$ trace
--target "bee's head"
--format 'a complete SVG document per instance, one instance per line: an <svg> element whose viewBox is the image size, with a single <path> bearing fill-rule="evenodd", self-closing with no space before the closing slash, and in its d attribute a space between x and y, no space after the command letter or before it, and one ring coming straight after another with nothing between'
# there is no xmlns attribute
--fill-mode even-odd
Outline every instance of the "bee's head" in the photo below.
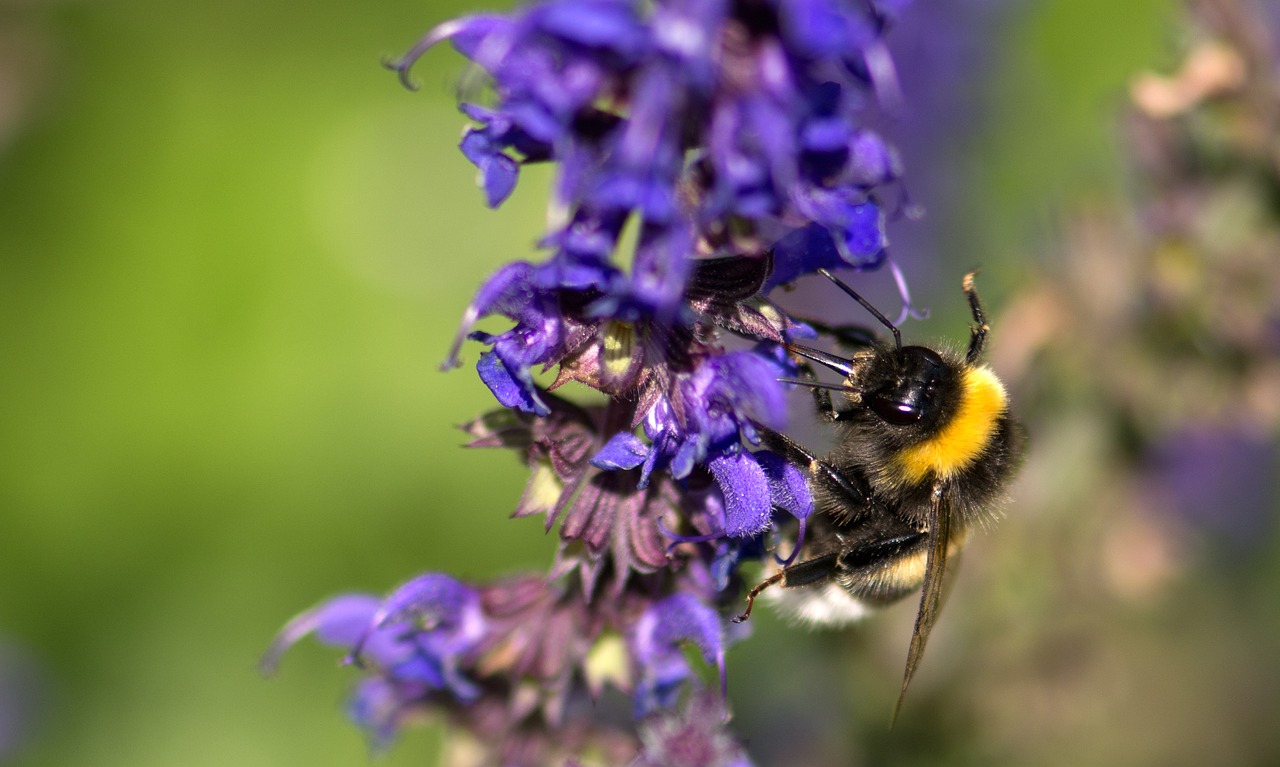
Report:
<svg viewBox="0 0 1280 767"><path fill-rule="evenodd" d="M945 410L945 404L957 385L957 372L954 365L950 364L936 351L922 346L907 346L897 350L889 350L877 355L864 371L858 384L862 392L861 400L872 412L887 424L900 427L917 426L926 429L937 425Z"/></svg>

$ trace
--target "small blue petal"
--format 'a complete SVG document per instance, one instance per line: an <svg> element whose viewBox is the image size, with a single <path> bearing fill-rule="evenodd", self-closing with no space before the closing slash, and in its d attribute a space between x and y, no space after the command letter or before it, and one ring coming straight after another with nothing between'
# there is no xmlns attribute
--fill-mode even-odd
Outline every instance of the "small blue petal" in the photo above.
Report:
<svg viewBox="0 0 1280 767"><path fill-rule="evenodd" d="M865 265L867 261L881 252L886 244L882 214L879 206L871 201L857 205L851 206L843 225L843 241L849 253L853 258L849 263L856 266Z"/></svg>
<svg viewBox="0 0 1280 767"><path fill-rule="evenodd" d="M476 365L479 376L501 404L506 407L519 409L523 412L539 415L548 415L550 410L536 393L532 386L516 379L495 352L487 351L482 353Z"/></svg>
<svg viewBox="0 0 1280 767"><path fill-rule="evenodd" d="M496 209L511 193L514 189L518 180L519 166L515 160L503 154L496 154L485 163L480 166L483 178L483 186L486 196L486 204L491 208Z"/></svg>
<svg viewBox="0 0 1280 767"><path fill-rule="evenodd" d="M690 641L701 650L704 660L713 664L723 651L723 627L718 613L691 594L677 593L652 606L650 615L656 616L649 638L654 644L654 652L663 652L675 649L679 642Z"/></svg>
<svg viewBox="0 0 1280 767"><path fill-rule="evenodd" d="M466 158L476 166L480 166L496 153L500 151L500 147L496 146L489 127L483 128L468 128L459 144L460 149Z"/></svg>
<svg viewBox="0 0 1280 767"><path fill-rule="evenodd" d="M496 208L508 197L515 187L518 179L519 166L516 161L502 152L502 147L493 141L489 129L469 129L460 143L460 148L464 154L481 172L482 183L486 196L486 202L490 208Z"/></svg>
<svg viewBox="0 0 1280 767"><path fill-rule="evenodd" d="M534 293L530 285L530 277L533 267L526 262L514 262L504 266L485 281L475 296L467 312L468 318L478 318L494 313L500 313L510 317L517 317L532 300Z"/></svg>
<svg viewBox="0 0 1280 767"><path fill-rule="evenodd" d="M735 544L737 542L726 539L721 539L717 542L715 552L710 567L712 578L717 590L722 591L727 588L741 558L741 549Z"/></svg>
<svg viewBox="0 0 1280 767"><path fill-rule="evenodd" d="M773 271L763 287L762 292L767 292L777 286L790 283L804 275L814 273L820 268L832 269L846 267L847 263L843 260L831 234L823 225L812 223L790 232L776 243L773 250L774 258Z"/></svg>
<svg viewBox="0 0 1280 767"><path fill-rule="evenodd" d="M591 465L604 470L627 470L636 468L643 464L649 453L650 447L633 434L629 432L620 432L612 437L606 444L590 461Z"/></svg>
<svg viewBox="0 0 1280 767"><path fill-rule="evenodd" d="M415 655L407 660L395 666L391 671L391 676L398 680L419 682L435 689L444 689L447 685L444 675L437 659L421 655Z"/></svg>
<svg viewBox="0 0 1280 767"><path fill-rule="evenodd" d="M770 359L750 351L739 351L726 354L703 363L694 379L701 389L703 409L733 414L734 418L726 423L735 437L740 427L739 421L749 419L779 430L786 428L787 404L784 387L776 379L783 371ZM713 438L731 435L708 435Z"/></svg>
<svg viewBox="0 0 1280 767"><path fill-rule="evenodd" d="M696 438L687 438L680 441L669 466L670 474L677 479L686 479L693 470L694 466L705 456L706 451L704 443Z"/></svg>

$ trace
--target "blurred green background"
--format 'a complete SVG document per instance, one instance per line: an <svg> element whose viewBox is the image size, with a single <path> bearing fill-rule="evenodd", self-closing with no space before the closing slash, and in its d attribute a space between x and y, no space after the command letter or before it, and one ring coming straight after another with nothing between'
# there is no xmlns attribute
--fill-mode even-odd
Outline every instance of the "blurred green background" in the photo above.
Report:
<svg viewBox="0 0 1280 767"><path fill-rule="evenodd" d="M478 282L502 262L529 257L542 225L544 175L530 174L500 212L485 210L470 166L455 149L463 121L453 104L463 61L446 48L431 52L415 72L421 91L409 94L378 63L408 48L429 25L468 9L464 3L235 1L209 4L11 0L0 4L0 646L17 647L42 681L37 727L13 765L347 765L367 762L367 745L339 708L352 672L336 668L335 653L303 643L269 682L256 675L255 661L283 620L327 596L346 590L384 591L420 571L441 569L470 578L547 565L552 546L537 520L507 521L524 478L512 455L462 451L456 425L493 405L470 369L438 373L461 314ZM845 634L806 635L764 615L756 638L731 654L731 695L761 764L804 763L805 732L832 742L814 753L848 753L852 762L1052 763L1033 744L1057 750L1055 763L1160 764L1172 732L1200 720L1209 757L1221 737L1264 738L1253 724L1224 736L1218 719L1197 716L1198 689L1224 717L1233 681L1259 671L1237 652L1241 669L1203 665L1205 651L1242 620L1260 623L1241 642L1280 640L1273 615L1280 572L1273 542L1241 573L1202 559L1178 578L1179 590L1120 613L1128 623L1086 622L1107 653L1153 666L1129 680L1101 679L1068 697L1067 711L1105 699L1110 720L1045 716L1043 740L1026 731L1025 691L983 645L1033 647L1039 630L1072 618L1055 612L1052 561L1091 549L1093 532L1016 504L998 531L978 541L929 660L918 681L919 708L887 732L912 607ZM997 318L1045 251L1059 205L1112 195L1123 183L1114 112L1134 71L1176 62L1173 3L1059 0L1023 4L983 38L991 77L973 85L986 117L981 132L950 149L972 197L946 221L957 244L940 270L949 276L982 262L988 302ZM1166 672L1186 680L1187 710L1126 722L1121 714L1142 710L1144 681ZM950 336L962 319L952 278L926 288L920 302L940 309L922 332ZM434 765L440 737L431 727L410 731L380 764ZM1272 723L1274 692L1244 707ZM1062 660L1052 653L1026 673L1050 673ZM1090 593L1064 604L1089 613ZM789 733L771 748L769 730Z"/></svg>

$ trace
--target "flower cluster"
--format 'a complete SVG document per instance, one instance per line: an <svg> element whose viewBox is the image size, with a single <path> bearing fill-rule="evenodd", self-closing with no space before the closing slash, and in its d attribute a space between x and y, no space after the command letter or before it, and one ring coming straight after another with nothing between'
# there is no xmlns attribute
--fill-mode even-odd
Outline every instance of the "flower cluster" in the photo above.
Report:
<svg viewBox="0 0 1280 767"><path fill-rule="evenodd" d="M513 448L527 462L532 476L514 515L544 514L548 531L558 525L560 546L549 574L471 586L437 572L415 578L385 598L342 596L298 617L284 630L268 661L308 632L342 648L367 675L353 697L352 716L383 741L411 715L434 711L487 744L494 763L521 765L569 759L589 747L638 764L665 763L663 753L701 754L699 765L744 765L743 753L721 729L722 708L709 715L701 677L680 647L691 643L723 679L725 649L743 630L727 628L720 609L736 596L738 563L764 556L766 535L780 522L806 519L814 505L802 471L761 446L761 433L785 428L787 393L779 378L797 374L782 346L815 332L768 301L769 290L820 268L876 268L886 260L884 191L897 183L900 168L892 150L865 125L865 111L895 94L893 72L881 40L895 5L886 0L542 0L508 15L478 15L440 24L394 67L408 85L410 67L425 49L447 40L489 77L488 101L461 105L472 122L460 149L477 167L486 202L496 208L514 192L524 164L555 163L551 224L540 241L545 259L507 264L485 282L468 307L446 367L456 366L466 338L485 345L476 365L480 378L504 408L466 426L473 446ZM627 694L642 726L609 724L603 710L616 689ZM551 392L573 382L605 394L603 406L580 407ZM505 316L512 325L497 334L475 331L478 319Z"/></svg>

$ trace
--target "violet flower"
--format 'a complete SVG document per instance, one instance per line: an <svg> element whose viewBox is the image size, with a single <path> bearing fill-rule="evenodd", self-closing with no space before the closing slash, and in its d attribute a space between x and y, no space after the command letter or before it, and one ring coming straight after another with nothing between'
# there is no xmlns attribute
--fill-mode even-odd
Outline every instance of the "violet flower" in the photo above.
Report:
<svg viewBox="0 0 1280 767"><path fill-rule="evenodd" d="M265 664L307 633L342 648L365 676L353 693L351 715L382 744L417 713L434 711L484 745L489 764L562 764L589 748L613 754L618 764L746 765L750 762L725 727L724 652L748 630L724 619L741 586L738 565L768 556L767 538L778 524L803 526L814 505L803 471L762 447L761 431L786 429L787 385L778 380L798 373L783 345L816 333L769 301L768 291L820 268L873 269L886 262L883 193L901 174L896 154L861 119L880 99L897 97L882 37L896 3L878 0L540 0L507 15L476 15L441 24L393 67L408 85L411 65L427 48L446 40L488 76L490 100L461 106L472 122L459 147L477 168L485 202L497 208L516 190L524 164L554 162L551 225L540 240L543 258L506 264L482 284L467 309L445 367L456 366L467 338L483 344L476 372L504 408L465 425L472 446L514 449L531 473L513 516L542 515L561 542L548 574L470 585L439 573L419 576L384 598L348 595L323 604L286 625ZM574 382L604 394L605 405L578 407L552 392ZM704 690L688 647L720 675L720 694ZM610 719L609 700L620 692L629 698L634 721ZM476 321L496 314L511 321L500 333L475 332ZM633 250L622 253L624 228L635 232Z"/></svg>

